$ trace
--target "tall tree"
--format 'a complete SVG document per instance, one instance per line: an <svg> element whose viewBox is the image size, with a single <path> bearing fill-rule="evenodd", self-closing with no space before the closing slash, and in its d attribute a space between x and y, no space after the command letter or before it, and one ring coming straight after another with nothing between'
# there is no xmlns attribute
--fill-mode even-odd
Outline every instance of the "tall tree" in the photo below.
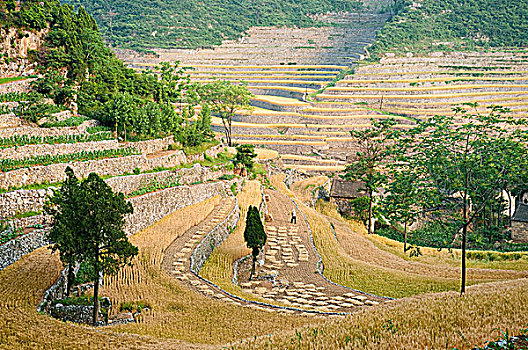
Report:
<svg viewBox="0 0 528 350"><path fill-rule="evenodd" d="M396 170L391 173L392 180L387 187L387 194L382 201L382 212L387 218L394 222L403 224L404 228L404 252L407 252L408 248L407 239L409 227L413 225L419 216L420 206L420 195L419 190L415 185L417 179L411 169L403 168L399 164L395 164Z"/></svg>
<svg viewBox="0 0 528 350"><path fill-rule="evenodd" d="M59 251L61 260L68 268L66 294L69 295L75 276L74 272L75 264L82 259L82 253L81 249L83 242L82 237L78 231L78 226L81 216L79 209L82 205L81 185L79 181L75 176L73 170L69 167L66 168L67 178L59 190L55 192L45 206L45 212L53 217L53 224L48 236L49 241L52 242L52 251Z"/></svg>
<svg viewBox="0 0 528 350"><path fill-rule="evenodd" d="M465 293L466 281L466 255L468 231L475 220L491 202L497 201L497 195L503 190L513 190L526 184L526 170L528 166L528 136L526 130L526 121L505 116L508 110L494 105L489 114L469 114L461 108L456 108L457 115L453 117L437 116L420 124L401 138L398 143L397 160L401 176L393 178L397 185L406 186L401 182L406 180L405 173L412 169L414 176L413 186L423 194L420 204L422 212L432 221L447 223L456 228L452 238L461 240L462 255L461 268L461 294ZM457 122L461 119L469 121L461 124Z"/></svg>
<svg viewBox="0 0 528 350"><path fill-rule="evenodd" d="M76 180L71 168L68 172L67 189L61 191L50 200L53 217L52 232L52 242L65 258L67 263L74 258L80 262L86 262L94 268L94 299L93 322L95 327L98 322L99 306L99 282L101 275L112 275L117 273L122 267L131 263L131 259L138 253L138 249L130 243L123 229L124 223L124 215L133 213L133 209L131 204L125 200L123 193L114 193L110 187L95 173L91 173L88 178L80 182Z"/></svg>
<svg viewBox="0 0 528 350"><path fill-rule="evenodd" d="M255 146L253 145L245 144L236 146L237 153L235 157L234 162L236 166L240 166L244 168L249 171L253 169L254 165L254 160L257 156L254 150Z"/></svg>
<svg viewBox="0 0 528 350"><path fill-rule="evenodd" d="M246 227L244 233L244 237L246 244L248 248L252 249L252 266L249 279L251 280L254 274L255 270L256 261L261 249L265 245L267 238L262 222L258 208L254 206L250 206L247 213L246 220Z"/></svg>
<svg viewBox="0 0 528 350"><path fill-rule="evenodd" d="M373 127L368 129L349 131L357 146L357 150L353 157L352 161L346 168L346 173L342 177L348 181L361 181L367 194L368 200L368 233L372 234L373 212L373 195L386 179L386 175L383 169L386 165L390 143L397 133L393 128L396 123L393 119L388 119L381 121L373 121Z"/></svg>
<svg viewBox="0 0 528 350"><path fill-rule="evenodd" d="M247 88L248 87L244 84L235 85L228 81L218 80L205 84L200 88L200 95L204 103L209 104L211 111L222 119L227 142L229 146L232 146L232 119L238 112L250 109L250 102L253 95Z"/></svg>

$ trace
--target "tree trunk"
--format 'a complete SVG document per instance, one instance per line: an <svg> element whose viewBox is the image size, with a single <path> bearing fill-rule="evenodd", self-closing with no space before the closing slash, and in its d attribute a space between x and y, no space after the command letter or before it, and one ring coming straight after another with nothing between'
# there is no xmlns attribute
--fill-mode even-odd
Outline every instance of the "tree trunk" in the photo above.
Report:
<svg viewBox="0 0 528 350"><path fill-rule="evenodd" d="M368 224L368 234L372 234L373 233L372 226L373 208L373 199L372 201L373 194L371 190L370 189L368 193L369 201L369 205Z"/></svg>
<svg viewBox="0 0 528 350"><path fill-rule="evenodd" d="M72 286L74 282L75 276L75 275L74 271L75 267L73 263L69 263L71 264L68 264L68 271L67 278L66 297L68 297L70 295Z"/></svg>
<svg viewBox="0 0 528 350"><path fill-rule="evenodd" d="M462 261L461 282L461 296L465 293L466 277L466 244L467 230L467 226L465 223L463 227L462 242Z"/></svg>
<svg viewBox="0 0 528 350"><path fill-rule="evenodd" d="M256 259L258 259L254 256L252 256L252 265L250 274L249 279L251 281L255 271Z"/></svg>
<svg viewBox="0 0 528 350"><path fill-rule="evenodd" d="M462 237L462 257L461 270L462 268L461 275L461 297L465 293L466 279L466 245L467 235L468 217L467 194L468 193L464 192L463 215L464 219ZM468 181L468 177L466 173L466 185Z"/></svg>
<svg viewBox="0 0 528 350"><path fill-rule="evenodd" d="M97 251L95 258L95 262L96 262L94 267L95 271L94 292L94 299L93 320L93 327L97 326L98 317L99 311L100 306L98 297L99 293L99 281L100 273L98 265L98 253Z"/></svg>
<svg viewBox="0 0 528 350"><path fill-rule="evenodd" d="M228 144L231 148L232 146L232 117L230 117L228 121Z"/></svg>
<svg viewBox="0 0 528 350"><path fill-rule="evenodd" d="M404 254L407 250L407 221L404 225Z"/></svg>

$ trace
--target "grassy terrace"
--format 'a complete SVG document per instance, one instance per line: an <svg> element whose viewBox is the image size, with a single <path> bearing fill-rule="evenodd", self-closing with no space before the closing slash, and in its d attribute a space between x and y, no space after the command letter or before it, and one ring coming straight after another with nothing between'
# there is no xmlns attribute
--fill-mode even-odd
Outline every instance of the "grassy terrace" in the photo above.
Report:
<svg viewBox="0 0 528 350"><path fill-rule="evenodd" d="M147 301L151 311L143 311L139 322L95 330L53 320L49 316L38 314L35 310L45 290L58 278L61 268L57 254L52 255L46 247L38 250L0 272L0 292L3 297L0 303L1 347L6 349L53 348L61 346L71 349L101 348L118 349L197 349L199 345L192 346L184 341L202 344L205 348L214 348L241 339L264 335L277 331L286 331L310 324L321 324L317 319L276 314L232 305L214 300L192 291L170 276L161 267L161 257L166 246L192 226L198 223L210 213L219 198L215 198L178 211L145 230L131 237L132 242L139 247L139 256L135 259L133 267L128 267L121 271L119 277L105 279L101 294L111 298L117 309L122 302Z"/></svg>
<svg viewBox="0 0 528 350"><path fill-rule="evenodd" d="M282 128L296 128L300 129L307 128L319 129L323 128L328 129L343 129L363 127L369 127L371 126L370 122L369 124L306 124L284 123L272 123L268 124L264 123L257 123L233 122L233 127L256 128L269 128L273 129ZM220 118L212 118L212 125L217 126L223 126L222 122ZM410 125L402 124L398 126L403 128L410 127Z"/></svg>
<svg viewBox="0 0 528 350"><path fill-rule="evenodd" d="M249 91L250 90L279 90L293 92L300 93L304 93L311 94L317 91L318 90L313 89L300 87L278 86L274 86L270 85L271 86L248 86ZM257 98L253 98L252 100L257 100ZM272 96L273 100L276 96ZM267 101L270 98L266 98ZM303 102L299 101L297 101L301 103Z"/></svg>
<svg viewBox="0 0 528 350"><path fill-rule="evenodd" d="M326 120L340 120L373 119L385 119L390 117L396 120L408 120L407 118L399 116L389 116L381 114L379 115L374 114L352 115L312 115L302 114L303 118L311 119Z"/></svg>
<svg viewBox="0 0 528 350"><path fill-rule="evenodd" d="M425 71L406 71L396 72L392 71L384 72L371 72L376 69L369 67L369 70L358 70L355 75L356 77L369 76L388 76L425 75L443 75L462 76L467 75L472 76L503 75L507 76L524 75L528 74L528 71L524 70L492 70L488 71L480 70L440 70L431 71L433 70ZM383 68L379 68L380 70Z"/></svg>
<svg viewBox="0 0 528 350"><path fill-rule="evenodd" d="M323 94L317 95L317 99L334 99L338 100L343 99L343 100L352 99L374 99L379 100L381 96L385 99L446 99L450 98L471 97L491 96L502 95L528 95L528 91L502 91L498 92L473 92L463 93L441 94L428 94L406 95L404 94L400 95L341 95ZM502 101L505 99L494 99L498 101Z"/></svg>
<svg viewBox="0 0 528 350"><path fill-rule="evenodd" d="M186 70L191 76L200 75L211 75L223 77L224 76L260 76L264 77L277 76L281 77L284 76L293 76L291 77L305 76L321 78L332 77L338 75L341 71L334 71L302 70L246 70L248 71L240 70L225 71L217 70L219 71L203 70Z"/></svg>
<svg viewBox="0 0 528 350"><path fill-rule="evenodd" d="M448 83L462 81L504 81L508 82L513 81L528 81L528 76L502 77L476 77L470 76L460 77L456 77L427 78L403 79L344 79L338 82L337 81L337 85L346 84L359 84L357 85L367 84L365 85L374 84L384 83L391 84L398 84L402 83L409 84L418 83L439 82L443 82Z"/></svg>
<svg viewBox="0 0 528 350"><path fill-rule="evenodd" d="M300 101L296 99L277 96L265 95L255 95L252 99L253 101L257 101L266 102L282 106L292 106L307 107L311 104L304 102ZM305 89L300 88L301 92L305 93Z"/></svg>
<svg viewBox="0 0 528 350"><path fill-rule="evenodd" d="M0 78L0 85L3 84L4 84L17 81L21 81L33 78L31 77L12 77L8 78Z"/></svg>
<svg viewBox="0 0 528 350"><path fill-rule="evenodd" d="M517 84L513 85L501 84L475 84L471 85L464 85L442 86L430 86L422 87L424 86L406 87L358 87L341 87L343 86L336 87L332 87L325 90L329 92L335 91L342 92L374 91L401 92L431 91L446 91L450 90L475 89L502 88L527 89L528 85L523 85ZM503 93L502 91L499 93Z"/></svg>
<svg viewBox="0 0 528 350"><path fill-rule="evenodd" d="M50 155L38 156L21 159L0 159L0 171L6 172L22 168L29 168L35 166L43 166L60 163L66 163L74 161L78 162L122 157L141 154L138 151L130 147L131 148L112 149L100 151L83 151L74 153L59 155Z"/></svg>
<svg viewBox="0 0 528 350"><path fill-rule="evenodd" d="M228 81L229 80L233 82L239 81L243 81L248 84L250 88L257 88L251 84L268 84L272 85L270 88L278 88L271 84L296 84L313 85L317 85L321 86L326 85L327 82L323 81L296 80L262 79L263 80L258 79L254 79L246 77L229 77ZM218 79L204 79L198 78L200 79L193 79L194 81L205 82L203 83L212 82ZM313 91L313 88L308 90ZM292 91L297 91L296 89Z"/></svg>

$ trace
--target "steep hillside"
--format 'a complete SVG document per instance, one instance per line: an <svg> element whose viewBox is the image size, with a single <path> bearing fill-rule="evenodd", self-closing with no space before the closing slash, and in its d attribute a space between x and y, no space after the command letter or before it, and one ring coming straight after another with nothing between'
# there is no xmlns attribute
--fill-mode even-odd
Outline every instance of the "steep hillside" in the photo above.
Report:
<svg viewBox="0 0 528 350"><path fill-rule="evenodd" d="M149 48L190 48L211 47L221 44L221 40L237 38L252 26L281 26L285 25L303 27L321 24L313 20L309 15L324 13L331 11L363 11L363 1L355 0L325 0L321 1L309 0L268 0L264 1L246 0L220 0L189 1L173 0L141 2L130 0L66 0L65 2L78 6L82 5L95 17L105 38L116 46L124 48L142 49Z"/></svg>
<svg viewBox="0 0 528 350"><path fill-rule="evenodd" d="M377 40L372 49L375 54L391 51L396 52L419 52L441 50L473 50L477 48L526 47L528 43L528 0L417 0L396 0L398 13L380 32Z"/></svg>

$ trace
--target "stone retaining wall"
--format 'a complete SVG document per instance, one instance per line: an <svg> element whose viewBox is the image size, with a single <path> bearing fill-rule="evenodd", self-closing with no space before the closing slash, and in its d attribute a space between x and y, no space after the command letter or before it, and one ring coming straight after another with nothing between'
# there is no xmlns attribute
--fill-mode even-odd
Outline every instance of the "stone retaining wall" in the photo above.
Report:
<svg viewBox="0 0 528 350"><path fill-rule="evenodd" d="M134 214L127 217L125 230L128 234L132 234L146 228L168 215L187 206L201 202L220 194L224 196L228 196L230 192L230 185L237 180L228 182L221 181L195 185L193 186L184 186L174 187L132 198L130 200L134 208Z"/></svg>
<svg viewBox="0 0 528 350"><path fill-rule="evenodd" d="M190 268L193 273L198 274L206 261L212 253L215 248L220 246L225 240L236 226L240 218L240 208L237 201L233 209L226 219L219 224L210 232L204 238L195 249L191 257L191 264Z"/></svg>
<svg viewBox="0 0 528 350"><path fill-rule="evenodd" d="M0 149L0 159L21 159L46 155L61 155L73 153L77 153L83 151L96 151L121 148L121 146L117 140L106 140L102 141L97 141L61 144L43 144L27 145L2 149Z"/></svg>
<svg viewBox="0 0 528 350"><path fill-rule="evenodd" d="M172 136L161 139L157 139L144 141L123 143L124 147L133 147L139 151L143 154L150 154L165 150L167 150L169 145L174 144L174 140L173 136Z"/></svg>
<svg viewBox="0 0 528 350"><path fill-rule="evenodd" d="M225 169L215 170L197 164L189 169L168 170L156 173L150 173L135 175L113 177L104 181L115 191L129 194L154 181L162 182L171 181L175 181L181 185L185 185L217 179L221 176L228 173ZM0 219L12 217L20 213L25 213L31 211L41 211L48 196L52 194L55 187L50 187L46 189L32 190L17 190L0 194Z"/></svg>
<svg viewBox="0 0 528 350"><path fill-rule="evenodd" d="M16 81L0 84L0 94L13 93L26 93L30 91L30 86L32 82L37 79L31 78L33 79L29 79Z"/></svg>
<svg viewBox="0 0 528 350"><path fill-rule="evenodd" d="M189 186L181 186L158 191L129 199L134 208L134 213L126 218L125 231L128 234L133 234L151 225L175 211L194 204L204 201L217 195L221 195L226 196L231 195L230 187L232 183L238 183L239 180L228 181L223 181L213 182ZM8 242L0 246L0 270L15 262L25 255L38 248L48 245L49 243L46 238L48 228L33 230L35 231ZM32 218L41 220L45 219L43 214Z"/></svg>
<svg viewBox="0 0 528 350"><path fill-rule="evenodd" d="M516 221L512 222L512 239L516 241L523 242L528 242L528 222L523 222Z"/></svg>
<svg viewBox="0 0 528 350"><path fill-rule="evenodd" d="M10 241L0 246L0 270L17 261L25 255L38 248L48 245L49 243L46 238L47 230L43 229L39 229L18 238Z"/></svg>
<svg viewBox="0 0 528 350"><path fill-rule="evenodd" d="M127 172L132 173L137 167L142 171L151 170L158 167L164 167L168 168L175 167L188 161L183 151L174 151L173 153L155 158L148 158L144 155L136 155L123 157L81 162L75 162L54 164L46 166L37 166L30 168L26 168L18 169L0 174L0 188L16 187L48 182L51 183L63 181L66 179L65 170L69 165L72 168L77 176L83 178L94 172L101 176L115 176L123 174Z"/></svg>
<svg viewBox="0 0 528 350"><path fill-rule="evenodd" d="M72 135L83 134L82 128L76 127L47 128L38 128L26 126L19 126L21 127L9 128L4 128L0 129L0 138L6 138L11 137L16 135L23 136L21 135L34 136L38 136L42 137L51 136Z"/></svg>

